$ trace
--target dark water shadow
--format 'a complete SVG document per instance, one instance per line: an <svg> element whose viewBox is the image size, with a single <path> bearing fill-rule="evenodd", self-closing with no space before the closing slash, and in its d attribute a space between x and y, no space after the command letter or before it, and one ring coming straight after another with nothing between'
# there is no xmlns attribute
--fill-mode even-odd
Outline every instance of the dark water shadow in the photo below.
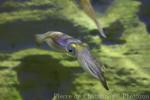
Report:
<svg viewBox="0 0 150 100"><path fill-rule="evenodd" d="M123 37L122 36L125 29L124 28L124 27L120 21L116 21L113 23L108 27L104 28L104 31L107 37L108 38L102 38L101 36L102 42L102 44L107 45L118 45L119 44L120 45L126 43L126 40L121 38ZM99 35L99 33L97 29L95 29L91 31L90 32L89 34L93 36L98 35ZM85 38L85 40L91 45L89 46L93 46L95 48L96 47L100 47L96 44L95 44L88 42L88 38Z"/></svg>
<svg viewBox="0 0 150 100"><path fill-rule="evenodd" d="M150 9L149 11L150 7L150 0L136 0L140 2L141 2L140 10L138 11L137 15L138 15L140 20L145 23L146 27L148 32L150 33Z"/></svg>
<svg viewBox="0 0 150 100"><path fill-rule="evenodd" d="M69 92L70 89L72 85L72 81L75 79L74 74L78 72L81 73L80 68L69 68L62 66L59 62L59 60L54 59L49 56L45 55L36 55L32 56L28 56L22 59L21 60L21 64L15 67L14 69L17 73L17 76L19 83L18 87L17 85L18 92L19 90L21 97L22 95L23 100L51 100L55 94L56 93L64 94L68 92Z"/></svg>
<svg viewBox="0 0 150 100"><path fill-rule="evenodd" d="M92 5L97 12L101 13L105 13L110 6L112 5L114 0L91 0ZM80 0L73 0L79 5L80 5ZM80 8L82 7L80 6L79 6Z"/></svg>
<svg viewBox="0 0 150 100"><path fill-rule="evenodd" d="M7 70L10 68L6 66L0 66L0 71Z"/></svg>
<svg viewBox="0 0 150 100"><path fill-rule="evenodd" d="M4 0L0 0L0 12L2 13L6 12L4 13L8 12L6 13L18 11L21 9L24 10L39 10L37 9L41 10L56 9L57 7L56 6L51 4L39 5L35 5L29 6L31 5L25 6L20 6L22 5L18 6L19 5L15 6L14 7L15 3L21 3L19 4L24 3L32 0L13 0L14 3L11 2L10 4L5 4L5 3L9 1ZM4 6L3 7L4 4L6 5Z"/></svg>
<svg viewBox="0 0 150 100"><path fill-rule="evenodd" d="M92 5L93 5L95 10L101 13L105 13L109 7L113 4L114 0L92 0Z"/></svg>
<svg viewBox="0 0 150 100"><path fill-rule="evenodd" d="M118 19L117 21L116 21L109 25L111 26L104 28L104 30L107 36L107 38L102 40L102 43L106 45L111 45L122 44L126 43L126 40L122 39L122 37L124 30L125 30L123 25L122 24Z"/></svg>
<svg viewBox="0 0 150 100"><path fill-rule="evenodd" d="M126 41L121 39L121 38L125 29L121 22L118 20L116 21L112 23L111 23L109 27L104 28L104 30L108 38L107 39L103 39L103 43L110 41L112 42L113 45L113 41L115 43L116 41L116 44L121 44L125 42Z"/></svg>
<svg viewBox="0 0 150 100"><path fill-rule="evenodd" d="M40 34L44 33L48 31L60 31L68 34L76 38L80 38L80 37L82 33L79 28L80 27L75 27L73 23L70 21L66 19L57 18L54 16L52 17L50 17L44 20L38 21L17 21L0 25L0 50L3 51L14 51L26 48L30 48L35 47L35 40L34 35L36 34Z"/></svg>
<svg viewBox="0 0 150 100"><path fill-rule="evenodd" d="M0 4L2 4L7 0L0 0Z"/></svg>

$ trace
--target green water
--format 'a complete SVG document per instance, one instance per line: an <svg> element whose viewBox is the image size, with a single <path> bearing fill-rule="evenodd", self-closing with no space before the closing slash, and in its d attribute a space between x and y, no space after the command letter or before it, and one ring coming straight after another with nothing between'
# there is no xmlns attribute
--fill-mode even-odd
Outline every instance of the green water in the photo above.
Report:
<svg viewBox="0 0 150 100"><path fill-rule="evenodd" d="M150 82L149 74L150 66L150 36L147 30L147 27L137 14L140 10L141 1L131 0L114 0L112 4L108 6L107 10L102 13L98 13L99 20L104 28L108 38L108 40L98 39L96 27L92 21L78 7L75 2L63 0L43 0L42 2L39 0L22 0L25 2L21 2L17 0L11 1L12 0L7 0L0 3L0 51L0 100L71 100L104 100L126 100L148 100L150 97L150 88L149 90ZM34 39L35 34L43 33L51 30L56 31L61 31L84 41L89 44L92 52L97 58L99 60L105 64L105 74L110 90L106 91L98 81L82 70L76 59L64 54L52 51L46 47L39 48L35 46Z"/></svg>

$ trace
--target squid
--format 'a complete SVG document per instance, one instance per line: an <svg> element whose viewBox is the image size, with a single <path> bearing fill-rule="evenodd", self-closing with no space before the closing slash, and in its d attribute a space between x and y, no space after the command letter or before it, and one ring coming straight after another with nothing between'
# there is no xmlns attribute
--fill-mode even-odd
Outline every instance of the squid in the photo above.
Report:
<svg viewBox="0 0 150 100"><path fill-rule="evenodd" d="M35 38L37 43L40 44L44 42L46 42L50 48L51 48L55 51L57 51L63 53L67 53L71 55L77 59L83 69L97 79L100 80L100 81L106 90L109 90L104 74L104 71L102 70L103 64L97 61L96 59L91 53L87 44L82 42L83 41L74 38L64 33L56 31L49 31L43 34L39 34L35 35Z"/></svg>

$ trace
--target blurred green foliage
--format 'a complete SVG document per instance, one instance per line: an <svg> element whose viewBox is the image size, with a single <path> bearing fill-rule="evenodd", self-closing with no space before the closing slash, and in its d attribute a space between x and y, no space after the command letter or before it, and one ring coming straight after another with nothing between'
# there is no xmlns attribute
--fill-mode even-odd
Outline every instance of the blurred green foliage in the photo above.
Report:
<svg viewBox="0 0 150 100"><path fill-rule="evenodd" d="M49 18L64 19L74 24L74 28L71 29L77 28L81 34L85 34L85 39L84 41L90 44L94 44L97 48L92 49L92 53L100 60L106 65L105 72L106 78L107 78L110 90L106 91L100 84L100 82L89 75L85 71L84 73L75 59L60 53L45 50L37 49L30 49L21 50L11 53L4 52L0 52L0 100L21 100L26 97L24 97L24 92L30 93L30 89L34 89L36 91L41 91L46 88L53 93L54 92L62 94L76 95L80 95L82 97L78 100L87 100L88 94L103 97L107 100L114 100L110 96L117 95L117 100L137 100L137 98L123 98L122 94L126 93L130 94L145 95L149 95L150 97L150 92L149 88L150 84L150 79L149 75L150 65L149 58L150 60L150 36L147 31L144 23L140 21L137 15L141 4L140 1L130 0L114 0L113 4L108 8L104 15L99 14L99 19L109 35L118 32L117 27L119 27L117 23L115 26L112 24L119 21L123 27L123 35L119 38L126 41L126 43L119 45L102 45L100 50L99 42L104 40L99 40L98 36L91 35L93 31L96 27L92 21L78 7L73 0L41 0L25 0L24 2L20 2L16 0L7 0L0 4L0 9L5 9L0 14L0 26L13 23L19 21L25 22L32 21L42 21ZM40 97L40 92L36 92L31 99L31 100L35 97L41 100L46 97ZM22 73L29 73L29 76L22 76ZM37 76L30 79L33 75L30 76L30 73L37 75ZM91 100L99 100L97 97ZM52 99L57 100L57 96ZM74 97L69 100L75 99Z"/></svg>

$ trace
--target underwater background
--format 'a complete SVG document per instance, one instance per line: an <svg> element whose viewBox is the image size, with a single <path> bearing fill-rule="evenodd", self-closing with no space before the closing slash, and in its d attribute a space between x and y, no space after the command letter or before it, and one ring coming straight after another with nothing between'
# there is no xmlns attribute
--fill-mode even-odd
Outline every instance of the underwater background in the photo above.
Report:
<svg viewBox="0 0 150 100"><path fill-rule="evenodd" d="M108 37L107 39L99 39L98 32L94 23L82 10L78 3L78 0L0 0L0 100L150 100L150 0L92 0L92 3L97 13L97 16L104 29L104 30ZM76 59L65 54L52 51L45 44L42 48L36 47L34 35L47 32L48 31L60 31L68 34L89 44L92 54L104 63L105 67L105 74L110 90L108 91L103 88L100 82L82 70Z"/></svg>

